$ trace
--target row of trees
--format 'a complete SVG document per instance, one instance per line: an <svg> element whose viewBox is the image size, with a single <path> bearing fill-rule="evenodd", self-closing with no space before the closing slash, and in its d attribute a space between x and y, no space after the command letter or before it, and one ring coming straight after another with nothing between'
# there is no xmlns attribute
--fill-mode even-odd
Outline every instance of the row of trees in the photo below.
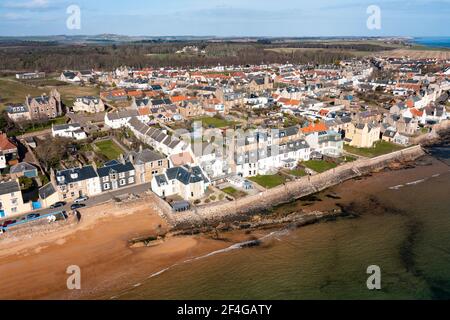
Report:
<svg viewBox="0 0 450 320"><path fill-rule="evenodd" d="M56 70L69 69L81 70L94 68L105 69L112 69L124 65L133 66L139 68L150 66L160 67L165 66L192 66L215 65L219 64L226 65L239 65L269 63L284 63L288 61L294 63L310 63L327 64L353 56L350 52L342 50L321 50L309 51L277 52L267 49L272 46L257 44L243 44L223 43L205 44L201 42L198 46L202 49L206 49L207 53L206 57L194 55L179 55L174 53L187 44L173 43L137 44L93 46L95 45L77 46L73 45L0 48L0 70L39 70L49 72Z"/></svg>

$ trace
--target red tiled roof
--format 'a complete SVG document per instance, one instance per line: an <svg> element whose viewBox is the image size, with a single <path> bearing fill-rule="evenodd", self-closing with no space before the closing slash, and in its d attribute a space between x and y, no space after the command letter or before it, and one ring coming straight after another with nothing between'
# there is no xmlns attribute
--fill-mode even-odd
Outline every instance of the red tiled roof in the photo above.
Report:
<svg viewBox="0 0 450 320"><path fill-rule="evenodd" d="M307 134L308 133L312 133L316 132L327 131L328 129L328 128L325 124L321 122L316 124L312 123L307 127L301 129L303 133Z"/></svg>
<svg viewBox="0 0 450 320"><path fill-rule="evenodd" d="M17 147L11 142L10 142L5 133L1 133L0 136L0 150L7 150L16 149Z"/></svg>

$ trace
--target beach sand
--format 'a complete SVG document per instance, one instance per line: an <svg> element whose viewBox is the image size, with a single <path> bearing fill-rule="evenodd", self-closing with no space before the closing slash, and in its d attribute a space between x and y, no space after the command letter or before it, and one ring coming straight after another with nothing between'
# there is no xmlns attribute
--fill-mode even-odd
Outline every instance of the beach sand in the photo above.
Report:
<svg viewBox="0 0 450 320"><path fill-rule="evenodd" d="M160 230L167 230L167 226L157 213L142 201L127 206L127 213L119 216L100 214L106 212L112 212L111 204L84 210L82 222L70 228L48 234L38 235L20 242L0 241L0 273L2 277L0 284L0 299L71 299L107 297L102 295L106 292L118 292L136 284L150 275L178 262L229 246L227 242L213 240L198 236L170 238L162 244L154 247L130 248L128 243L129 239L154 235ZM66 280L70 275L66 273L67 267L75 264L81 268L81 290L67 290Z"/></svg>

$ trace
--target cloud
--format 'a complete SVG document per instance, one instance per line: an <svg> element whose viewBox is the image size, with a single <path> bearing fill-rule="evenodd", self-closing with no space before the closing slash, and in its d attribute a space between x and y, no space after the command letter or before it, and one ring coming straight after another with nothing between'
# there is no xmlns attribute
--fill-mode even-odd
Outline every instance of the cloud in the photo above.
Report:
<svg viewBox="0 0 450 320"><path fill-rule="evenodd" d="M0 16L0 17L5 20L12 21L16 21L23 20L27 19L27 17L21 14L13 13L7 13Z"/></svg>
<svg viewBox="0 0 450 320"><path fill-rule="evenodd" d="M31 1L21 2L9 2L4 5L4 7L8 8L25 9L35 9L48 8L51 1L47 0L29 0Z"/></svg>

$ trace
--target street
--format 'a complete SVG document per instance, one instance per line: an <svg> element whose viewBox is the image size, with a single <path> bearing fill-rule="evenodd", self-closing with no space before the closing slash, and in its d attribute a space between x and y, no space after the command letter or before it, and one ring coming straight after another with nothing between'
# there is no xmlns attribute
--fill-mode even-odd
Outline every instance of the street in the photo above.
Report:
<svg viewBox="0 0 450 320"><path fill-rule="evenodd" d="M107 202L113 198L118 197L129 194L134 194L138 195L150 190L151 183L147 183L138 185L113 191L90 198L86 201L82 203L86 205L86 208L93 207L100 204ZM37 214L44 215L64 211L69 212L71 211L70 206L74 203L68 203L63 207L53 209L49 208L33 211L19 216L3 218L0 222L0 226L5 221L11 220L15 220L19 221L23 218L30 214ZM77 210L84 210L82 208Z"/></svg>

